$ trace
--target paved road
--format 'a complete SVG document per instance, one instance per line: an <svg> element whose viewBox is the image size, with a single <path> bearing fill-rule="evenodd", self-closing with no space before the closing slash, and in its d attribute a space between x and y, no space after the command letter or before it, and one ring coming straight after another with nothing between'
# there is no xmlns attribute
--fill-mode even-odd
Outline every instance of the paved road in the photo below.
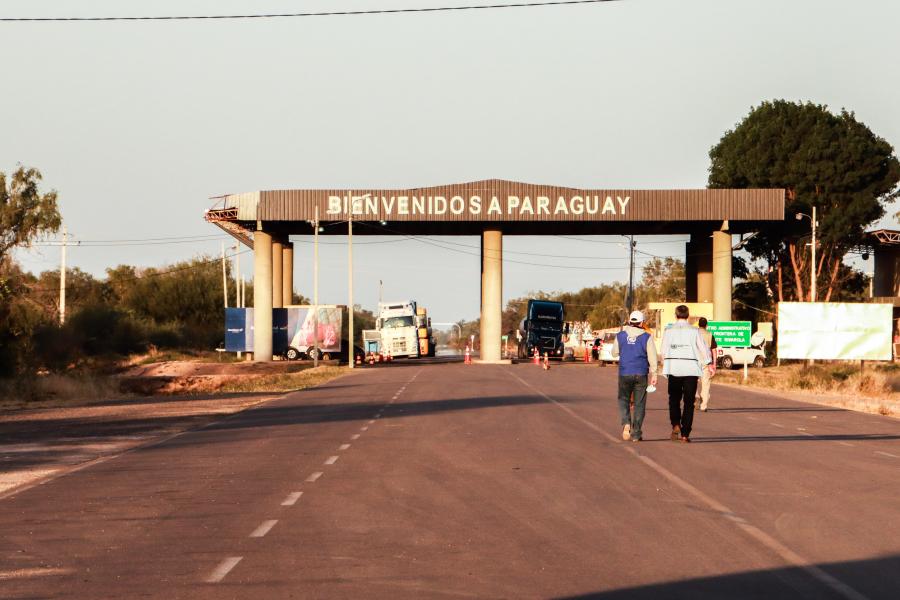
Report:
<svg viewBox="0 0 900 600"><path fill-rule="evenodd" d="M243 412L220 422L57 479L0 501L0 598L760 598L897 598L900 578L900 421L715 387L712 411L696 417L693 445L671 443L663 393L652 394L642 444L621 442L613 396L615 369L583 365L556 365L548 372L532 366L413 365L366 370Z"/></svg>

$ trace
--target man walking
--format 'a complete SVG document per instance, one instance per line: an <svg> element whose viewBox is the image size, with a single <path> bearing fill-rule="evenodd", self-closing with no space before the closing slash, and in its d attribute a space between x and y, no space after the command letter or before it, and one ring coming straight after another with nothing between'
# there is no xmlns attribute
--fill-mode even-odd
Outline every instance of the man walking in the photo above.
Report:
<svg viewBox="0 0 900 600"><path fill-rule="evenodd" d="M655 386L657 381L657 353L651 335L642 328L644 317L640 311L633 311L630 316L628 324L616 335L611 356L619 358L618 401L623 440L640 441L642 437L642 424L645 412L648 378L650 385ZM630 408L632 393L634 397L633 414Z"/></svg>
<svg viewBox="0 0 900 600"><path fill-rule="evenodd" d="M688 323L689 309L684 305L678 305L675 311L676 321L665 329L661 346L664 373L668 378L668 391L670 420L672 427L671 439L675 441L690 442L694 409L694 402L697 390L698 380L711 362L711 358L707 347L700 334L699 330Z"/></svg>
<svg viewBox="0 0 900 600"><path fill-rule="evenodd" d="M702 412L707 412L710 396L710 385L711 379L715 374L715 353L713 352L717 347L717 342L711 333L707 329L708 320L704 317L698 318L698 325L701 337L706 344L711 358L711 361L708 369L704 369L699 384L699 394L697 404Z"/></svg>

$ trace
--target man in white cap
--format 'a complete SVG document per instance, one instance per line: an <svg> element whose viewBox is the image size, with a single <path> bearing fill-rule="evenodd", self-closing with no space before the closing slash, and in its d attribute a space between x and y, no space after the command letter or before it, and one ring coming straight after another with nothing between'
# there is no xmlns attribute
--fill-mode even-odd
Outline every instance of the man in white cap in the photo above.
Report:
<svg viewBox="0 0 900 600"><path fill-rule="evenodd" d="M657 355L655 345L650 334L642 327L644 317L641 311L633 311L630 316L628 324L616 335L612 351L612 357L619 357L618 402L623 439L637 442L642 439L642 423L644 418L648 383L652 386L656 386ZM630 406L632 394L634 398L634 408L632 413Z"/></svg>

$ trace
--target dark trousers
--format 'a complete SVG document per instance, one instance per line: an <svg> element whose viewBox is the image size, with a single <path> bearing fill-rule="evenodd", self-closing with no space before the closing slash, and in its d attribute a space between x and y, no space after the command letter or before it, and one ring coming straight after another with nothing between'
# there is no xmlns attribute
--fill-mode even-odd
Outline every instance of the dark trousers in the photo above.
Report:
<svg viewBox="0 0 900 600"><path fill-rule="evenodd" d="M668 391L670 422L673 427L679 425L683 436L688 437L691 432L694 413L694 404L699 378L695 376L676 376L668 375Z"/></svg>
<svg viewBox="0 0 900 600"><path fill-rule="evenodd" d="M618 382L618 403L621 425L631 424L631 436L636 439L642 439L642 423L644 419L648 380L647 375L619 375ZM632 393L634 398L634 408L632 414L630 408Z"/></svg>

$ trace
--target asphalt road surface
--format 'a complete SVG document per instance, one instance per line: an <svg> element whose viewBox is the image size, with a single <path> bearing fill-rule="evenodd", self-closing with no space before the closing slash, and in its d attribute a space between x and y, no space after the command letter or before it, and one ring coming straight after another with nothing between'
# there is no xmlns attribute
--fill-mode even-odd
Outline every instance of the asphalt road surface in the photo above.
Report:
<svg viewBox="0 0 900 600"><path fill-rule="evenodd" d="M696 415L693 444L671 443L663 388L651 396L641 444L622 441L614 400L615 368L555 363L549 372L531 365L496 366L406 363L352 374L50 481L0 501L0 598L766 598L900 598L900 421L750 393L727 387L714 387L710 412Z"/></svg>

